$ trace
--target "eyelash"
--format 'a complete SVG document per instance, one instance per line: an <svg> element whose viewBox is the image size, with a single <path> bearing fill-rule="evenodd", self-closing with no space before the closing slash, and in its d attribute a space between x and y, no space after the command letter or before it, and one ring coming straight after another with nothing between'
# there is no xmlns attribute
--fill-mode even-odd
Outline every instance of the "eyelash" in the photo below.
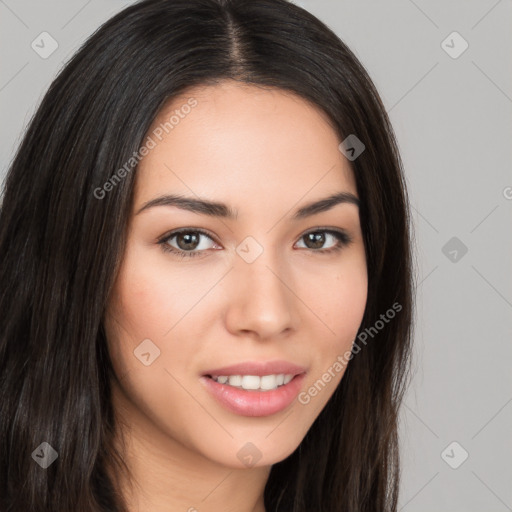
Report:
<svg viewBox="0 0 512 512"><path fill-rule="evenodd" d="M171 253L179 257L184 258L195 257L200 255L206 251L204 250L183 251L172 247L167 243L169 240L182 233L199 233L209 238L216 243L212 236L207 232L199 228L189 229L191 228L184 228L172 232L163 236L157 242L165 253ZM334 246L327 249L308 249L309 251L324 254L328 254L337 252L347 246L352 242L352 238L345 232L336 230L319 228L315 228L315 230L309 231L303 234L299 239L300 240L310 234L317 233L325 233L333 235L337 239L338 243Z"/></svg>

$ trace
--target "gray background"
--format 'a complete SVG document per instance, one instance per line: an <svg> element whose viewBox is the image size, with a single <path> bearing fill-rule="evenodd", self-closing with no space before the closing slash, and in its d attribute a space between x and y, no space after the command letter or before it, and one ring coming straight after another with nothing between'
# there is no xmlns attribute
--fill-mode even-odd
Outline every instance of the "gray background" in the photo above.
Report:
<svg viewBox="0 0 512 512"><path fill-rule="evenodd" d="M365 0L296 0L328 25L350 46L368 70L381 94L394 126L404 162L414 217L418 289L416 319L415 373L401 417L403 475L400 508L406 512L484 511L488 512L512 510L512 344L511 212L512 208L512 175L510 171L512 130L511 22L512 4L511 0L451 1L401 0L381 2ZM100 24L132 1L88 0L0 0L0 44L1 172L3 177L26 125L52 79L77 48ZM59 45L54 53L44 60L30 46L43 31L49 32ZM469 46L462 54L463 40L449 35L456 30Z"/></svg>

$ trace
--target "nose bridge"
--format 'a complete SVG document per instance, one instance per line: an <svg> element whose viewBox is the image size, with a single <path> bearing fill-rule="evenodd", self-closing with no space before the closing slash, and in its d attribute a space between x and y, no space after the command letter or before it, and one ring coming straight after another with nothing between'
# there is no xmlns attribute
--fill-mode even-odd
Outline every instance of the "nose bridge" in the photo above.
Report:
<svg viewBox="0 0 512 512"><path fill-rule="evenodd" d="M276 336L288 328L296 327L294 323L296 303L293 293L289 290L291 276L277 251L271 246L264 247L252 237L247 237L236 249L237 253L231 278L234 282L234 291L229 304L229 328L236 331L253 331L262 337Z"/></svg>

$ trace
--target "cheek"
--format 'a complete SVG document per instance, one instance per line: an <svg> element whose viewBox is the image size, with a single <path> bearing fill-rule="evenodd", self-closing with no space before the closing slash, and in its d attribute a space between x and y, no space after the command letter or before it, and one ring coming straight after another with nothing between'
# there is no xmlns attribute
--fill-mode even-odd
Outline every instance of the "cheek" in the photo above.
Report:
<svg viewBox="0 0 512 512"><path fill-rule="evenodd" d="M358 259L351 264L343 265L337 270L314 275L310 277L308 281L310 291L308 300L314 305L314 311L323 321L325 330L328 336L320 338L327 341L328 345L337 346L345 346L347 339L350 343L355 337L363 317L367 299L368 286L366 265Z"/></svg>
<svg viewBox="0 0 512 512"><path fill-rule="evenodd" d="M318 319L310 325L315 325L316 333L311 335L315 342L315 351L310 353L314 360L312 368L314 376L318 377L326 371L344 354L351 349L364 315L367 300L368 284L366 264L364 259L360 253L356 258L348 259L334 271L332 267L324 272L308 278L304 290L309 289L309 296L305 302L314 305L312 309ZM332 392L345 371L345 366L342 370L338 369L330 387Z"/></svg>
<svg viewBox="0 0 512 512"><path fill-rule="evenodd" d="M116 283L115 305L110 309L117 318L136 338L141 340L147 338L161 341L165 336L185 315L193 302L197 301L198 291L194 283L193 275L183 279L174 267L172 271L156 248L150 252L133 248L128 251Z"/></svg>
<svg viewBox="0 0 512 512"><path fill-rule="evenodd" d="M105 319L105 324L110 353L118 377L140 370L141 362L135 358L137 347L148 346L155 361L151 367L157 366L160 360L162 345L161 341L163 333L170 329L172 320L169 316L169 307L166 314L164 305L169 303L173 292L159 273L159 269L152 265L145 264L135 251L127 251L121 268L117 277L113 292L110 298Z"/></svg>
<svg viewBox="0 0 512 512"><path fill-rule="evenodd" d="M186 415L176 415L175 411L185 409L189 404L189 398L178 383L183 381L183 376L197 350L193 343L186 343L178 334L186 313L191 307L187 304L197 298L197 294L190 293L190 280L177 279L175 270L171 281L168 269L146 255L144 260L138 256L135 249L127 254L119 273L105 319L108 344L112 363L122 392L121 396L129 398L128 410L133 414L133 405L164 430L169 429L173 435L180 436L180 432L187 432ZM135 414L130 421L137 421Z"/></svg>
<svg viewBox="0 0 512 512"><path fill-rule="evenodd" d="M308 428L332 396L343 377L350 360L350 352L365 311L367 296L367 272L365 262L360 253L357 258L344 260L334 271L332 266L324 272L316 274L316 281L311 276L304 284L309 286L310 293L308 299L314 306L313 310L318 318L310 325L315 327L310 332L310 337L314 342L314 349L311 344L307 345L311 362L311 370L297 399L299 410L302 415L304 427Z"/></svg>
<svg viewBox="0 0 512 512"><path fill-rule="evenodd" d="M362 320L367 300L367 289L368 287L366 269L345 272L337 276L333 284L333 289L331 292L332 299L328 302L333 316L333 330L337 333L345 335L346 333L351 339L355 338L358 329Z"/></svg>
<svg viewBox="0 0 512 512"><path fill-rule="evenodd" d="M158 251L149 251L143 246L132 246L126 251L124 261L119 273L106 315L106 327L110 353L118 376L137 373L141 370L141 361L136 357L143 347L148 347L149 351L158 355L151 364L152 369L164 369L184 371L190 365L190 361L197 353L200 337L194 335L194 328L198 326L191 318L197 318L198 303L212 285L210 278L198 272L182 271L175 265L169 265Z"/></svg>

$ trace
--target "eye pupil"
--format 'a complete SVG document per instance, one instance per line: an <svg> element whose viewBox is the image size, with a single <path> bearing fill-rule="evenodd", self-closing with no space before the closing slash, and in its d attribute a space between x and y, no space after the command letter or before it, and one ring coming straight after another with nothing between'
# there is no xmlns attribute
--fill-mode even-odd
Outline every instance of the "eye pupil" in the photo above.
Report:
<svg viewBox="0 0 512 512"><path fill-rule="evenodd" d="M310 248L322 248L322 247L325 243L325 235L321 232L317 232L313 233L310 233L306 235L306 245ZM308 245L309 240L313 242L313 246Z"/></svg>
<svg viewBox="0 0 512 512"><path fill-rule="evenodd" d="M185 233L180 233L176 235L176 240L179 247L184 250L192 250L196 248L199 242L199 237L197 234ZM183 239L185 242L183 245L181 242Z"/></svg>

